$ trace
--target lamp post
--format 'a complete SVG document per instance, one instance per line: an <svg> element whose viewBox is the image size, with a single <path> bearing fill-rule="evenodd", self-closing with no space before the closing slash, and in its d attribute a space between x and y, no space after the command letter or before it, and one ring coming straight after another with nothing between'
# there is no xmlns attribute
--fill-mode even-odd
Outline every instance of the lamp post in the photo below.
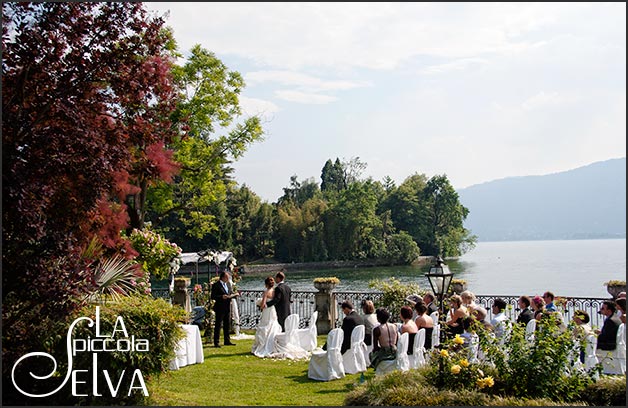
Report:
<svg viewBox="0 0 628 408"><path fill-rule="evenodd" d="M440 256L436 256L435 263L425 275L427 277L434 294L436 295L439 301L440 316L444 315L444 307L443 296L447 293L453 277L453 274Z"/></svg>

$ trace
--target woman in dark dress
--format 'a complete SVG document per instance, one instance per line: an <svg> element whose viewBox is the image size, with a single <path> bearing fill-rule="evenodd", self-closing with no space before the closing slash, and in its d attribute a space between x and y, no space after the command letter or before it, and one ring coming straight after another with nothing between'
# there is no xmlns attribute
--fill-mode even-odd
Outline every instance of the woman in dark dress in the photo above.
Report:
<svg viewBox="0 0 628 408"><path fill-rule="evenodd" d="M448 320L445 322L448 328L447 333L452 337L459 333L459 335L463 334L464 330L462 323L465 318L470 316L469 312L462 302L462 299L459 295L455 294L450 297L450 301L451 309L448 315Z"/></svg>
<svg viewBox="0 0 628 408"><path fill-rule="evenodd" d="M407 355L413 355L413 349L414 339L418 330L418 329L415 323L412 319L413 315L412 309L408 306L403 306L400 311L400 315L402 320L401 334L408 332L408 346Z"/></svg>
<svg viewBox="0 0 628 408"><path fill-rule="evenodd" d="M418 330L425 329L425 339L424 348L427 350L431 349L432 345L432 335L434 326L433 319L427 315L427 308L424 302L420 301L415 304L414 308L418 315L415 320L416 325Z"/></svg>

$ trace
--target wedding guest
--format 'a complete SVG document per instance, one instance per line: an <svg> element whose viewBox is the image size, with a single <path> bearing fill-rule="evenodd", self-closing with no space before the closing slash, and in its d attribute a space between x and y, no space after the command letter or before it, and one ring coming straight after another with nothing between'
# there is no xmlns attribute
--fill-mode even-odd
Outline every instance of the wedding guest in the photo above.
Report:
<svg viewBox="0 0 628 408"><path fill-rule="evenodd" d="M615 350L617 346L616 342L617 332L621 324L621 320L615 316L616 306L615 302L611 301L604 301L599 312L606 317L601 330L596 330L595 333L598 334L596 354L600 360L606 358L607 351Z"/></svg>
<svg viewBox="0 0 628 408"><path fill-rule="evenodd" d="M621 322L625 324L626 318L626 298L624 297L625 298L620 298L616 299L616 304L618 313L617 313Z"/></svg>
<svg viewBox="0 0 628 408"><path fill-rule="evenodd" d="M373 329L373 351L368 355L371 362L371 367L376 368L381 361L388 360L396 360L396 346L399 334L396 325L392 324L388 322L390 315L388 311L384 308L379 308L376 310L377 320L381 324Z"/></svg>
<svg viewBox="0 0 628 408"><path fill-rule="evenodd" d="M540 321L545 311L545 304L544 299L537 295L532 299L531 305L534 313L534 318L538 321Z"/></svg>
<svg viewBox="0 0 628 408"><path fill-rule="evenodd" d="M424 346L426 350L431 349L432 345L432 336L434 325L433 319L427 315L427 308L424 302L417 302L415 305L415 310L417 314L417 318L414 320L418 330L425 329L425 341Z"/></svg>
<svg viewBox="0 0 628 408"><path fill-rule="evenodd" d="M595 334L591 327L589 323L590 321L590 317L586 311L582 310L576 310L574 314L572 319L575 324L574 328L572 333L574 338L578 343L578 344L583 345L588 335ZM580 361L584 364L585 356L585 351L584 347L580 347Z"/></svg>
<svg viewBox="0 0 628 408"><path fill-rule="evenodd" d="M491 320L491 325L495 334L496 338L500 339L504 339L508 332L508 325L509 321L507 317L504 312L507 305L505 301L500 298L494 300L492 307L493 318Z"/></svg>
<svg viewBox="0 0 628 408"><path fill-rule="evenodd" d="M551 291L547 291L543 294L543 298L546 304L544 309L550 312L556 312L557 310L556 306L554 304L555 295Z"/></svg>
<svg viewBox="0 0 628 408"><path fill-rule="evenodd" d="M464 290L460 295L462 299L463 303L469 311L471 317L475 319L479 322L484 323L487 316L487 310L483 307L475 302L476 297L474 293L468 290Z"/></svg>
<svg viewBox="0 0 628 408"><path fill-rule="evenodd" d="M374 303L370 300L366 300L362 302L362 310L364 314L363 318L365 327L365 334L364 343L368 346L372 346L372 333L374 328L379 324L376 317Z"/></svg>
<svg viewBox="0 0 628 408"><path fill-rule="evenodd" d="M400 315L402 322L400 334L408 332L408 344L409 346L407 352L409 355L413 354L413 349L414 339L418 330L417 326L412 318L413 314L412 309L408 306L403 306L400 311Z"/></svg>
<svg viewBox="0 0 628 408"><path fill-rule="evenodd" d="M518 305L520 312L517 318L516 323L526 325L530 320L534 319L534 312L530 309L531 301L528 296L522 295L518 300Z"/></svg>
<svg viewBox="0 0 628 408"><path fill-rule="evenodd" d="M427 308L427 314L430 315L434 312L438 311L438 307L434 304L435 297L431 292L427 292L423 297L423 300Z"/></svg>
<svg viewBox="0 0 628 408"><path fill-rule="evenodd" d="M452 338L456 334L462 334L464 331L462 324L463 319L469 316L469 312L462 302L462 298L458 295L455 294L450 297L449 301L451 306L450 313L448 313L448 318L445 323L447 326L447 332Z"/></svg>
<svg viewBox="0 0 628 408"><path fill-rule="evenodd" d="M351 337L353 329L357 326L364 324L363 319L354 309L353 305L351 301L345 300L341 305L341 309L345 316L342 322L342 328L344 335L342 344L341 349L341 354L344 354L351 346Z"/></svg>

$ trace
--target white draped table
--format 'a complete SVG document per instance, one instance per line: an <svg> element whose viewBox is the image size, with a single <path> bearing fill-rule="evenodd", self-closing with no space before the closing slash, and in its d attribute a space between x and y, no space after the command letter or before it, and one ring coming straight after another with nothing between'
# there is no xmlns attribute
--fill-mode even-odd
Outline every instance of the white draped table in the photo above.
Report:
<svg viewBox="0 0 628 408"><path fill-rule="evenodd" d="M180 325L185 332L185 337L179 341L175 349L176 356L170 363L169 369L173 370L177 370L181 367L188 365L200 363L204 362L203 347L200 331L198 326L194 325Z"/></svg>

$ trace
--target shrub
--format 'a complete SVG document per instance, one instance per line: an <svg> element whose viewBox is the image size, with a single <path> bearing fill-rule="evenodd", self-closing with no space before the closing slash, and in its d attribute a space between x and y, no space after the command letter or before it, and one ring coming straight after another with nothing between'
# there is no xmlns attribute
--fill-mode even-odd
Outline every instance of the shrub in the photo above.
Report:
<svg viewBox="0 0 628 408"><path fill-rule="evenodd" d="M133 247L139 254L136 259L146 271L153 275L158 280L164 279L168 277L172 268L176 268L177 261L182 251L175 243L171 243L159 234L150 230L146 229L142 231L135 229L131 232L130 240Z"/></svg>
<svg viewBox="0 0 628 408"><path fill-rule="evenodd" d="M410 283L405 283L403 284L397 279L393 277L388 280L384 281L377 279L369 282L369 287L374 288L383 292L383 295L381 299L375 302L375 307L384 307L391 313L391 321L396 321L398 313L402 306L407 305L406 297L412 294L423 294L418 284Z"/></svg>
<svg viewBox="0 0 628 408"><path fill-rule="evenodd" d="M140 389L134 389L130 396L128 395L134 370L139 369L145 381L152 377L168 370L170 361L175 357L174 351L177 343L184 335L178 324L187 316L182 308L174 307L163 300L145 296L122 297L119 302L109 303L100 307L100 330L102 335L112 334L118 316L122 317L129 337L133 336L137 339L148 339L149 352L135 351L96 352L98 359L98 376L96 380L102 396L81 397L67 403L84 405L97 404L123 405L144 403L144 395ZM73 369L89 370L89 375L85 375L85 389L92 390L92 374L93 370L92 353L78 352ZM74 339L94 338L94 328L90 328L82 322L74 328ZM123 377L116 399L110 395L102 370L107 370L113 382ZM95 318L95 306L91 305L80 311L80 315ZM119 325L116 332L116 339L124 338ZM135 380L134 387L139 385Z"/></svg>
<svg viewBox="0 0 628 408"><path fill-rule="evenodd" d="M375 378L349 392L345 398L344 404L348 406L561 406L564 404L545 399L535 399L494 396L473 390L465 389L454 389L440 390L428 382L424 375L429 371L429 367L416 370L410 370L405 372L395 371ZM569 405L587 405L582 402Z"/></svg>
<svg viewBox="0 0 628 408"><path fill-rule="evenodd" d="M586 402L590 405L599 406L626 406L626 375L622 376L603 376L596 382L588 385L580 394L580 399Z"/></svg>

